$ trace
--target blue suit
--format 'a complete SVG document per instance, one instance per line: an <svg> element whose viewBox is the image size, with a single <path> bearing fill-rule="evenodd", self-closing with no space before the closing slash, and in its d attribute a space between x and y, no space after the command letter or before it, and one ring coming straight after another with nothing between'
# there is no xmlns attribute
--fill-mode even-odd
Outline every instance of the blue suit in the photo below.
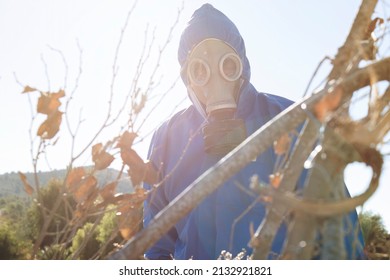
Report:
<svg viewBox="0 0 390 280"><path fill-rule="evenodd" d="M251 177L256 174L263 182L269 182L269 175L273 173L276 157L271 147L238 173L233 175L226 183L206 199L187 216L180 221L160 240L147 251L145 256L150 259L169 259L171 255L176 259L217 259L223 249L235 255L244 249L250 254L252 249L247 246L250 239L250 225L258 227L265 215L265 207L261 202L253 203L259 197L249 189L249 182ZM160 173L163 182L150 196L145 203L144 218L145 228L153 217L205 171L215 164L220 158L205 153L201 128L206 121L195 106L191 106L179 112L157 129L152 139L149 151L149 159ZM243 70L242 77L244 82L240 90L236 118L244 119L248 136L254 132L290 105L291 101L281 97L269 94L258 92L250 82L250 65L246 56L244 42L236 27L225 15L208 4L195 11L182 35L178 53L180 65L184 65L191 49L201 41L207 38L216 38L222 40L235 49L243 63ZM272 252L281 253L287 227L283 224L276 235L272 248ZM186 76L182 74L183 82L187 84ZM356 213L352 213L356 222Z"/></svg>

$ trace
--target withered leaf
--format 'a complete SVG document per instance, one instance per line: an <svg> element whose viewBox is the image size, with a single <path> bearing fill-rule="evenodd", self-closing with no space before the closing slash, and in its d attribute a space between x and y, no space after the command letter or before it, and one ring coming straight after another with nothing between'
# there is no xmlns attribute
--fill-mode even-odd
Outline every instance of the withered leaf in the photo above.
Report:
<svg viewBox="0 0 390 280"><path fill-rule="evenodd" d="M95 169L98 170L102 170L110 166L110 165L115 158L110 154L104 151L104 152L101 153L95 161Z"/></svg>
<svg viewBox="0 0 390 280"><path fill-rule="evenodd" d="M117 185L118 183L119 182L115 181L104 186L100 191L100 195L104 201L111 201L113 198L115 194Z"/></svg>
<svg viewBox="0 0 390 280"><path fill-rule="evenodd" d="M113 202L118 205L126 205L130 203L130 204L134 205L138 204L142 204L145 199L141 197L134 192L135 193L130 193L122 194L124 193L116 194L114 196Z"/></svg>
<svg viewBox="0 0 390 280"><path fill-rule="evenodd" d="M69 173L66 179L66 185L69 191L72 192L74 191L86 174L86 172L84 168L82 167L79 167L72 169Z"/></svg>
<svg viewBox="0 0 390 280"><path fill-rule="evenodd" d="M25 190L27 194L31 196L33 194L34 190L32 186L28 183L27 178L22 172L18 172L20 177L22 181L24 186L24 190Z"/></svg>
<svg viewBox="0 0 390 280"><path fill-rule="evenodd" d="M139 200L144 201L147 197L148 192L143 188L141 187L137 187L139 188L136 188L134 192L136 196Z"/></svg>
<svg viewBox="0 0 390 280"><path fill-rule="evenodd" d="M133 108L134 114L139 114L145 106L145 105L147 101L147 94L142 94L141 97L141 101L140 99L139 103L134 104Z"/></svg>
<svg viewBox="0 0 390 280"><path fill-rule="evenodd" d="M51 93L55 99L56 97L57 99L65 96L65 91L62 89L61 88L58 92L52 93Z"/></svg>
<svg viewBox="0 0 390 280"><path fill-rule="evenodd" d="M108 167L112 162L115 158L110 154L103 150L103 147L101 143L98 143L92 147L92 159L95 165L95 169L98 170L102 170Z"/></svg>
<svg viewBox="0 0 390 280"><path fill-rule="evenodd" d="M74 200L75 198L76 202L81 203L87 200L96 188L97 184L97 180L94 176L90 175L88 176L83 178L79 185L75 189L73 192Z"/></svg>
<svg viewBox="0 0 390 280"><path fill-rule="evenodd" d="M103 147L102 143L98 143L92 146L92 160L95 161L100 153L102 151Z"/></svg>
<svg viewBox="0 0 390 280"><path fill-rule="evenodd" d="M375 19L371 20L371 21L368 27L367 26L366 35L366 39L368 39L371 35L371 34L375 29L378 23L379 25L384 23L384 19L382 18L376 17Z"/></svg>
<svg viewBox="0 0 390 280"><path fill-rule="evenodd" d="M273 188L278 188L280 184L283 177L283 175L281 173L277 172L274 174L269 175L269 178L271 186L275 187Z"/></svg>
<svg viewBox="0 0 390 280"><path fill-rule="evenodd" d="M51 139L58 133L62 120L62 116L63 112L57 111L52 114L48 116L46 120L42 123L38 129L37 134L39 136L43 139Z"/></svg>
<svg viewBox="0 0 390 280"><path fill-rule="evenodd" d="M31 87L27 85L28 86L25 86L23 91L21 92L23 93L27 93L37 91L37 89Z"/></svg>
<svg viewBox="0 0 390 280"><path fill-rule="evenodd" d="M274 199L270 196L262 196L261 198L264 202L269 203L271 203L273 200Z"/></svg>
<svg viewBox="0 0 390 280"><path fill-rule="evenodd" d="M325 96L314 105L314 113L317 118L322 122L323 122L328 114L328 113L333 111L339 106L343 93L342 89L340 87L336 87L333 92Z"/></svg>
<svg viewBox="0 0 390 280"><path fill-rule="evenodd" d="M133 236L135 235L132 233L130 228L125 228L127 227L121 228L120 226L119 231L121 235L124 240L128 240Z"/></svg>
<svg viewBox="0 0 390 280"><path fill-rule="evenodd" d="M122 150L121 153L121 157L124 163L130 167L132 168L134 165L136 170L137 169L139 168L141 169L145 169L145 164L141 157L139 156L137 152L132 149L128 150ZM139 166L138 168L135 167Z"/></svg>
<svg viewBox="0 0 390 280"><path fill-rule="evenodd" d="M43 114L49 115L57 111L61 104L61 103L58 98L57 98L52 94L47 95L41 94L41 95L38 100L37 107L37 112Z"/></svg>
<svg viewBox="0 0 390 280"><path fill-rule="evenodd" d="M273 146L274 146L274 150L277 155L282 155L286 153L289 149L291 143L291 139L288 133L284 133L278 140L274 141Z"/></svg>
<svg viewBox="0 0 390 280"><path fill-rule="evenodd" d="M147 161L146 163L145 161L146 170L146 174L144 180L147 184L152 185L156 184L159 180L159 173L155 168L152 162L151 161Z"/></svg>
<svg viewBox="0 0 390 280"><path fill-rule="evenodd" d="M118 214L117 212L119 230L123 238L126 240L130 239L136 233L140 230L140 228L142 220L142 207L139 205L136 206L131 203L126 203L118 208Z"/></svg>
<svg viewBox="0 0 390 280"><path fill-rule="evenodd" d="M125 131L121 136L117 145L117 147L123 150L127 150L131 149L134 140L137 136L138 135L134 132Z"/></svg>
<svg viewBox="0 0 390 280"><path fill-rule="evenodd" d="M85 213L85 209L78 207L73 213L74 220L75 219L77 220L82 218ZM72 223L72 220L70 224L72 225L76 224L76 221L73 221Z"/></svg>
<svg viewBox="0 0 390 280"><path fill-rule="evenodd" d="M146 175L147 167L145 163L139 155L133 149L127 150L123 150L122 148L121 153L121 157L124 163L130 167L128 171L128 173L131 178L133 184L136 185L140 184L144 179Z"/></svg>

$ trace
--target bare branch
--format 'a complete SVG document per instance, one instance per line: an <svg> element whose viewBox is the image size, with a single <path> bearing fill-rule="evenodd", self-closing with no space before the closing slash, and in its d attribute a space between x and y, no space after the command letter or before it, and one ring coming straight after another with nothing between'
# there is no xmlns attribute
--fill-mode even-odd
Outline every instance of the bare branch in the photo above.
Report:
<svg viewBox="0 0 390 280"><path fill-rule="evenodd" d="M63 90L66 91L67 85L68 74L68 70L69 68L65 57L62 51L58 49L51 47L53 46L48 45L48 48L54 52L58 53L60 55L64 65L65 70L64 81Z"/></svg>
<svg viewBox="0 0 390 280"><path fill-rule="evenodd" d="M338 52L333 62L334 66L328 77L329 80L337 79L344 76L348 67L350 67L350 62L354 59L352 59L356 54L359 49L358 45L360 44L361 40L364 40L367 36L366 32L368 27L371 20L371 17L377 4L377 0L363 0L358 13L352 26L349 34L345 42Z"/></svg>
<svg viewBox="0 0 390 280"><path fill-rule="evenodd" d="M302 97L305 97L306 96L308 92L312 82L317 74L323 63L327 60L331 60L331 58L327 56L325 57L320 61L311 77L309 81Z"/></svg>
<svg viewBox="0 0 390 280"><path fill-rule="evenodd" d="M43 54L41 54L41 60L44 66L45 73L47 81L48 89L49 93L51 91L50 88L51 90L50 79L48 70L48 66L44 58Z"/></svg>

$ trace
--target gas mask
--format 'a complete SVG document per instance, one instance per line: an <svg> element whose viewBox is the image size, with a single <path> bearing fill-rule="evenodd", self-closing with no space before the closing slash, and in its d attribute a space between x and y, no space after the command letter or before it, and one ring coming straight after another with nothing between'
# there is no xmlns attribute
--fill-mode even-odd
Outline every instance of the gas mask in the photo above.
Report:
<svg viewBox="0 0 390 280"><path fill-rule="evenodd" d="M207 120L202 130L204 138L205 149L205 153L222 156L225 155L243 141L246 137L246 129L244 120L235 118L240 88L242 84L241 76L243 68L241 59L236 53L234 49L224 42L217 39L206 39L197 45L192 51L184 68L188 82L188 88L190 97L194 104Z"/></svg>

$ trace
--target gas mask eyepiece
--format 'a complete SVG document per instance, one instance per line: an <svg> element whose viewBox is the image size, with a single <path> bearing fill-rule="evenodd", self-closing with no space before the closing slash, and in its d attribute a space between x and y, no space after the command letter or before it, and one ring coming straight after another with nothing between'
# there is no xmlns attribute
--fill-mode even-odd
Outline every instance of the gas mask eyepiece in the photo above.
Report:
<svg viewBox="0 0 390 280"><path fill-rule="evenodd" d="M235 118L240 89L242 82L241 78L243 67L241 59L231 47L223 41L216 39L206 39L197 45L192 51L185 69L187 71L188 85L191 98L196 106L207 119L207 121L203 128L205 151L210 154L219 155L225 155L243 141L246 137L246 130L244 120Z"/></svg>
<svg viewBox="0 0 390 280"><path fill-rule="evenodd" d="M219 73L223 79L229 82L234 82L238 80L241 76L243 68L241 61L237 54L233 53L227 53L220 59L219 64ZM193 58L190 62L187 69L187 74L190 80L191 84L200 87L205 86L210 79L211 71L209 66L206 61L200 58Z"/></svg>

